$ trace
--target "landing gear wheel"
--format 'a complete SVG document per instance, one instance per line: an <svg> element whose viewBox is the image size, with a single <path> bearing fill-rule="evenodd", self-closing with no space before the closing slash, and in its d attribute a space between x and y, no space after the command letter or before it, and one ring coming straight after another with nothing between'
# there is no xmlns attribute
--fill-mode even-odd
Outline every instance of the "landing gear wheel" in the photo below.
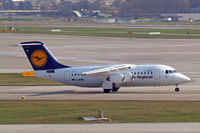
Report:
<svg viewBox="0 0 200 133"><path fill-rule="evenodd" d="M179 92L179 88L175 88L175 92Z"/></svg>
<svg viewBox="0 0 200 133"><path fill-rule="evenodd" d="M111 89L104 89L104 93L110 93Z"/></svg>
<svg viewBox="0 0 200 133"><path fill-rule="evenodd" d="M119 89L120 88L113 88L112 90L113 92L117 92Z"/></svg>
<svg viewBox="0 0 200 133"><path fill-rule="evenodd" d="M114 82L112 85L112 92L117 92L119 90L120 86L115 84Z"/></svg>

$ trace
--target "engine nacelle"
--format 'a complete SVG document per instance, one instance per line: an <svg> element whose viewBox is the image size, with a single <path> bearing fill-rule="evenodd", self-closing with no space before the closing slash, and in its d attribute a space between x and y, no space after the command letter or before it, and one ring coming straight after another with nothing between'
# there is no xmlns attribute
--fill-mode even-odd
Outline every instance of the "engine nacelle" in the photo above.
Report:
<svg viewBox="0 0 200 133"><path fill-rule="evenodd" d="M120 84L124 83L125 77L123 74L114 74L116 75L111 75L110 77L110 81L113 83Z"/></svg>
<svg viewBox="0 0 200 133"><path fill-rule="evenodd" d="M132 82L134 79L134 75L132 73L128 72L124 73L123 73L125 77L124 82Z"/></svg>

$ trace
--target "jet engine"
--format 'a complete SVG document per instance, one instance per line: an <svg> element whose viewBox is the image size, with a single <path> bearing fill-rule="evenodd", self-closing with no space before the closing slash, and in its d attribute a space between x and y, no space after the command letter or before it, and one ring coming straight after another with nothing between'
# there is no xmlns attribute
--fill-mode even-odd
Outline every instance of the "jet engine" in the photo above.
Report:
<svg viewBox="0 0 200 133"><path fill-rule="evenodd" d="M123 74L118 74L120 73L112 75L111 74L110 78L109 78L112 83L120 84L124 83L125 77Z"/></svg>

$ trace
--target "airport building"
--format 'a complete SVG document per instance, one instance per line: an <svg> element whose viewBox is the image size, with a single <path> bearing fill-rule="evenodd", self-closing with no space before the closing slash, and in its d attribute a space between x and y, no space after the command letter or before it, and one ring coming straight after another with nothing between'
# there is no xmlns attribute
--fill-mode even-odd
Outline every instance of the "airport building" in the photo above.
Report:
<svg viewBox="0 0 200 133"><path fill-rule="evenodd" d="M200 13L165 13L160 15L162 16L160 17L167 18L165 19L167 20L176 21L192 21L190 22L195 21L200 21ZM168 18L169 18L171 19L167 19Z"/></svg>

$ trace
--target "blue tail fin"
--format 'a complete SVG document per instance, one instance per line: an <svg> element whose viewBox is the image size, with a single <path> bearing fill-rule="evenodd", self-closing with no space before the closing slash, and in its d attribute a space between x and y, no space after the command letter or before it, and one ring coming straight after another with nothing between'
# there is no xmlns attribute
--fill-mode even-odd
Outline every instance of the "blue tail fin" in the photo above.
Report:
<svg viewBox="0 0 200 133"><path fill-rule="evenodd" d="M42 42L37 41L34 41L30 42L22 42L21 44L31 64L34 70L46 70L51 69L66 68L70 66L66 66L60 63L53 55L45 46Z"/></svg>

